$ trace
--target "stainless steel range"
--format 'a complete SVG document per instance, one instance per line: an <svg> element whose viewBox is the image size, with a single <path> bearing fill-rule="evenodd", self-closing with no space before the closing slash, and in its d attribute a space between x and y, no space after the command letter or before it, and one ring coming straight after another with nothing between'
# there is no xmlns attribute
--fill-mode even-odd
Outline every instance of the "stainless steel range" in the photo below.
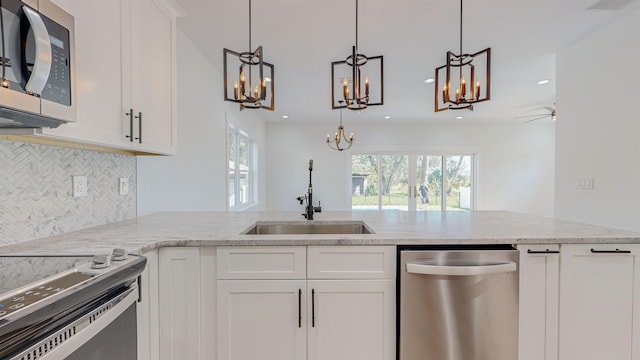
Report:
<svg viewBox="0 0 640 360"><path fill-rule="evenodd" d="M0 359L22 360L51 359L136 359L136 302L139 298L139 287L140 275L146 264L146 257L128 255L123 249L115 249L112 254L92 256L0 256Z"/></svg>

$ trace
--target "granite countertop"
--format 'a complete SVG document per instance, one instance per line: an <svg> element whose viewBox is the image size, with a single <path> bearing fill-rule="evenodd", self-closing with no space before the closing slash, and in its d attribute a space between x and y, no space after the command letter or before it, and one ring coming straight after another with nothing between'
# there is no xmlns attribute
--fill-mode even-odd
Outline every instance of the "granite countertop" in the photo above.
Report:
<svg viewBox="0 0 640 360"><path fill-rule="evenodd" d="M129 220L89 228L77 231L0 247L0 255L68 255L110 253L112 248L119 247L138 254L160 247L187 246L253 245L375 245L426 244L521 244L594 243L640 243L640 233L631 232L505 211L445 212L360 212L319 212L313 222L325 222L351 220L363 220L376 234L280 235L240 235L256 221L280 222L293 221L305 222L299 212L165 212L148 215Z"/></svg>

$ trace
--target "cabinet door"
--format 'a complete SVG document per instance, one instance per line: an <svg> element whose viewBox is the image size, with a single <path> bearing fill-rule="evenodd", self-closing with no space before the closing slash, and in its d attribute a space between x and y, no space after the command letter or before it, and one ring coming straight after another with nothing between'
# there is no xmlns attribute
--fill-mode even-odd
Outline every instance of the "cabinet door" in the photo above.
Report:
<svg viewBox="0 0 640 360"><path fill-rule="evenodd" d="M559 262L558 245L552 245L535 245L517 246L520 251L519 288L519 360L558 360L558 304Z"/></svg>
<svg viewBox="0 0 640 360"><path fill-rule="evenodd" d="M307 284L308 329L308 360L351 360L356 359L379 360L395 360L395 286L393 280L309 280Z"/></svg>
<svg viewBox="0 0 640 360"><path fill-rule="evenodd" d="M124 114L132 108L134 117L134 148L162 153L170 153L175 151L175 127L173 113L174 64L175 60L172 49L174 45L173 23L152 0L130 0L130 52L126 58L130 61L126 66L124 73L125 81L129 80L131 84L126 84L123 93ZM124 116L124 122L127 126L130 120L128 116Z"/></svg>
<svg viewBox="0 0 640 360"><path fill-rule="evenodd" d="M169 248L159 248L159 315L160 359L173 359L177 360L188 359L200 359L200 264L199 248L195 247L183 248Z"/></svg>
<svg viewBox="0 0 640 360"><path fill-rule="evenodd" d="M305 280L218 280L218 360L252 360L259 359L302 360L306 359L306 326L305 296L306 284Z"/></svg>
<svg viewBox="0 0 640 360"><path fill-rule="evenodd" d="M561 245L560 280L560 318L559 359L564 360L603 360L640 360L640 299L638 295L640 288L640 272L639 263L640 246L619 244L603 245L581 245ZM609 253L618 249L623 252Z"/></svg>
<svg viewBox="0 0 640 360"><path fill-rule="evenodd" d="M122 85L121 70L121 12L121 1L98 1L56 0L56 4L75 17L75 42L76 96L78 119L77 123L68 123L54 129L42 128L42 135L102 145L127 146L122 135L121 111L122 107L120 94Z"/></svg>
<svg viewBox="0 0 640 360"><path fill-rule="evenodd" d="M150 360L159 358L158 315L158 251L154 250L143 254L147 259L147 264L141 276L141 298L137 305L138 345L138 360Z"/></svg>

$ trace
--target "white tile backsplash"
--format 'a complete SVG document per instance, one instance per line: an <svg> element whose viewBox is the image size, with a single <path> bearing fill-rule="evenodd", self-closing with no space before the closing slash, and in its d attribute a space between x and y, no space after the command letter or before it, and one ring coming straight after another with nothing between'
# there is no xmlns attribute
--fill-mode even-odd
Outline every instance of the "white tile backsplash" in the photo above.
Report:
<svg viewBox="0 0 640 360"><path fill-rule="evenodd" d="M136 156L107 153L96 151L10 141L0 141L0 245L11 244L84 228L132 218L136 216ZM75 174L88 177L88 196L72 197L72 178ZM120 195L118 191L119 177L129 178L129 195Z"/></svg>

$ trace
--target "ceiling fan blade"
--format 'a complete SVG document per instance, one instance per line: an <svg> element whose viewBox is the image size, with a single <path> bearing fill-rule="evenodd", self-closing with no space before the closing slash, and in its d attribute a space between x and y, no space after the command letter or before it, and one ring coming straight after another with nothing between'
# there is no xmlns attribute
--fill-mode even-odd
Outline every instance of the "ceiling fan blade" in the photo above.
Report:
<svg viewBox="0 0 640 360"><path fill-rule="evenodd" d="M526 123L538 120L543 119L548 117L548 115L543 115L545 116L540 116L540 117L524 121Z"/></svg>
<svg viewBox="0 0 640 360"><path fill-rule="evenodd" d="M514 117L516 118L520 118L537 117L544 117L549 115L547 114L533 114L535 115L530 115L520 116Z"/></svg>
<svg viewBox="0 0 640 360"><path fill-rule="evenodd" d="M550 112L551 112L555 111L555 107L543 107L546 109Z"/></svg>

